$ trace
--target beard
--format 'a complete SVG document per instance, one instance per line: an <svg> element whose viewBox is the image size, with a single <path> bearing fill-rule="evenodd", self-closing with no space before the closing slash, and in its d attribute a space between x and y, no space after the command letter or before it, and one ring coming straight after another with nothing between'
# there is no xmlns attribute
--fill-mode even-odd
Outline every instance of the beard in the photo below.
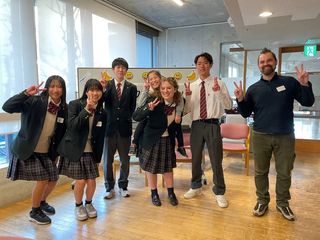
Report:
<svg viewBox="0 0 320 240"><path fill-rule="evenodd" d="M261 68L263 69L260 70L262 74L267 76L273 74L276 68L276 67L271 66L273 65L267 65Z"/></svg>

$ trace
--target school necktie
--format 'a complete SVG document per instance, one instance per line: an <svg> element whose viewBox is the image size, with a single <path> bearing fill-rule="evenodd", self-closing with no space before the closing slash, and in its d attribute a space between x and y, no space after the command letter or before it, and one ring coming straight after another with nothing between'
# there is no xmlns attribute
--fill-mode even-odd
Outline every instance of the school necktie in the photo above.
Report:
<svg viewBox="0 0 320 240"><path fill-rule="evenodd" d="M200 118L202 119L206 119L207 117L206 100L205 85L204 87L205 82L203 81L201 82L200 95Z"/></svg>
<svg viewBox="0 0 320 240"><path fill-rule="evenodd" d="M164 108L165 114L167 115L171 115L175 109L175 107L169 105L165 105Z"/></svg>
<svg viewBox="0 0 320 240"><path fill-rule="evenodd" d="M92 115L93 117L96 111L96 109L89 109L90 113L89 114L90 118Z"/></svg>
<svg viewBox="0 0 320 240"><path fill-rule="evenodd" d="M117 83L117 95L119 101L121 97L121 83Z"/></svg>
<svg viewBox="0 0 320 240"><path fill-rule="evenodd" d="M55 104L51 101L50 100L49 105L47 111L50 113L55 115L55 113L56 115L59 109L59 106Z"/></svg>

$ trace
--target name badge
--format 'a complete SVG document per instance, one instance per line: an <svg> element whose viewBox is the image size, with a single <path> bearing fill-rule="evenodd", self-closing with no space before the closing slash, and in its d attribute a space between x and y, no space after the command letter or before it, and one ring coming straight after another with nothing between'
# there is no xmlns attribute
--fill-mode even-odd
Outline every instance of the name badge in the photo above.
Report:
<svg viewBox="0 0 320 240"><path fill-rule="evenodd" d="M286 90L285 86L283 85L281 86L280 86L276 88L278 92L280 92Z"/></svg>
<svg viewBox="0 0 320 240"><path fill-rule="evenodd" d="M64 118L58 117L57 120L58 123L63 123L64 122Z"/></svg>
<svg viewBox="0 0 320 240"><path fill-rule="evenodd" d="M98 121L96 125L96 127L101 127L102 125L102 121Z"/></svg>

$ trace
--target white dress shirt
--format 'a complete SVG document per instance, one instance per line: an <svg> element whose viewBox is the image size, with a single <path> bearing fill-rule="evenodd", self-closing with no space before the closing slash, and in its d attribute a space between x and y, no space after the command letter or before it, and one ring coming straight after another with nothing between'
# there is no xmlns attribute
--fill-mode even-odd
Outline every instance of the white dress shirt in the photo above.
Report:
<svg viewBox="0 0 320 240"><path fill-rule="evenodd" d="M125 79L119 83L121 83L121 95L122 95L124 87L125 82L126 80ZM119 87L117 86L119 82L115 79L114 80L114 81L116 89Z"/></svg>
<svg viewBox="0 0 320 240"><path fill-rule="evenodd" d="M214 92L212 88L214 83L212 75L207 78L202 81L205 81L204 87L205 86L206 99L207 119L215 118L218 119L222 117L224 113L225 109L230 109L232 106L232 101L230 97L229 93L225 84L222 80L218 79L218 83L221 89ZM186 106L187 112L191 112L191 117L192 121L200 119L200 94L201 84L202 80L199 78L194 82L190 84L190 89L192 92L191 96L186 96Z"/></svg>

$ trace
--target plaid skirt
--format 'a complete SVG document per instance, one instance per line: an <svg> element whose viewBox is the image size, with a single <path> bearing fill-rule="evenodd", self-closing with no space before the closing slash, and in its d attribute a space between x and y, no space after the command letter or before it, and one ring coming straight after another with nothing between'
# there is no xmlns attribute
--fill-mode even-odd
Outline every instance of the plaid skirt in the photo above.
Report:
<svg viewBox="0 0 320 240"><path fill-rule="evenodd" d="M34 153L31 157L25 160L21 160L14 156L13 156L11 161L10 161L7 174L7 178L8 178L14 181L16 180L39 181L49 180L50 181L58 181L58 173L57 168L54 161L50 159L47 153Z"/></svg>
<svg viewBox="0 0 320 240"><path fill-rule="evenodd" d="M161 137L159 141L150 149L146 150L147 149L142 148L139 155L139 159L141 167L143 170L154 174L161 174L169 172L171 172L174 170L172 169L176 167L176 158L174 150L174 147L171 145L169 137Z"/></svg>
<svg viewBox="0 0 320 240"><path fill-rule="evenodd" d="M99 177L99 173L98 164L94 161L92 153L83 153L83 154L79 160L80 161L71 161L66 158L61 157L59 162L58 165L58 170L59 174L67 176L73 179L79 180L86 179L94 179L98 177Z"/></svg>

